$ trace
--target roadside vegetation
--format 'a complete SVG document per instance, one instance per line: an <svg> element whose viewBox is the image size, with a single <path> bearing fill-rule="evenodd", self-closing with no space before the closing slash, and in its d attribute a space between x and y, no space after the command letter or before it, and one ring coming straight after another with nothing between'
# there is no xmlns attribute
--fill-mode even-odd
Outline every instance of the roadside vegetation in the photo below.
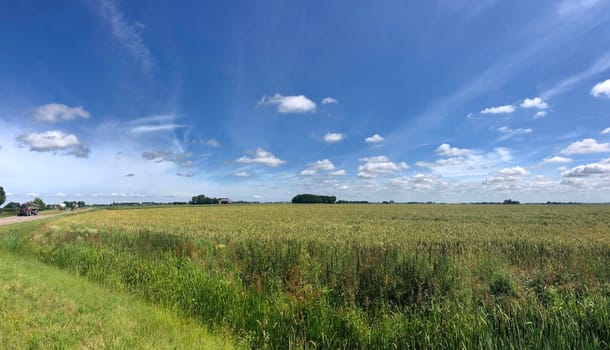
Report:
<svg viewBox="0 0 610 350"><path fill-rule="evenodd" d="M17 257L6 252L0 252L0 336L0 349L68 349L72 348L87 349L226 349L234 348L229 336L213 336L205 327L192 320L186 320L167 310L146 303L124 293L106 290L88 281L35 260Z"/></svg>
<svg viewBox="0 0 610 350"><path fill-rule="evenodd" d="M0 228L0 249L64 269L114 291L125 291L139 298L181 314L214 329L227 329L254 348L475 348L493 349L516 348L556 349L563 348L593 349L608 348L610 340L610 206L575 206L349 205L316 205L305 206L277 205L193 207L126 210L101 210L47 221Z"/></svg>

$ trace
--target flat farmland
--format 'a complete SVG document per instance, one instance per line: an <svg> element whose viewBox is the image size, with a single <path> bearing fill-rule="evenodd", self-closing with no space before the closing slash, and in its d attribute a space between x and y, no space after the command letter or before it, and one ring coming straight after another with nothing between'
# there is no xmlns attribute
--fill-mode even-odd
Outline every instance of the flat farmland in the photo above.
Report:
<svg viewBox="0 0 610 350"><path fill-rule="evenodd" d="M229 329L241 343L253 348L545 348L608 348L610 340L610 205L549 206L508 205L275 205L196 206L103 210L0 228L0 249L64 269L112 290L124 291L156 305L178 311L182 317L196 320L211 329Z"/></svg>

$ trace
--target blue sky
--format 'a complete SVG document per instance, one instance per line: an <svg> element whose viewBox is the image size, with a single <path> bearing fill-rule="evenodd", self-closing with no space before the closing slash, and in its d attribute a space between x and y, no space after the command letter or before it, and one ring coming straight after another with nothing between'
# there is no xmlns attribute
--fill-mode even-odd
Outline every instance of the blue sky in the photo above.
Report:
<svg viewBox="0 0 610 350"><path fill-rule="evenodd" d="M181 201L196 194L252 201L285 201L302 192L329 194L348 200L440 201L444 202L516 200L610 202L610 0L537 1L463 0L411 1L249 1L237 3L212 1L150 2L119 0L49 2L28 0L0 4L0 181L10 200L23 201L38 196L51 203L76 199L92 203L119 201Z"/></svg>

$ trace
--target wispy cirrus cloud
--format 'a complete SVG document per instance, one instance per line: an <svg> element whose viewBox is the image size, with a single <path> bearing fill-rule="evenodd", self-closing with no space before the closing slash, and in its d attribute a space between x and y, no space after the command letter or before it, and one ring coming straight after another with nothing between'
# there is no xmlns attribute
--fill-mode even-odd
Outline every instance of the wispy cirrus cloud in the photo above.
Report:
<svg viewBox="0 0 610 350"><path fill-rule="evenodd" d="M133 127L131 130L132 133L140 134L144 133L148 133L164 131L171 131L176 129L188 127L187 125L179 124L163 124L159 125L144 125Z"/></svg>
<svg viewBox="0 0 610 350"><path fill-rule="evenodd" d="M130 53L140 64L143 70L147 72L151 71L156 65L156 63L149 49L144 43L138 26L129 22L125 17L123 13L112 0L103 0L99 2L100 8L100 12L102 19L109 25L113 35L121 45L127 49Z"/></svg>
<svg viewBox="0 0 610 350"><path fill-rule="evenodd" d="M521 128L513 129L506 126L503 126L496 129L499 132L503 134L498 140L499 141L503 141L509 139L513 137L527 134L532 133L533 130L530 128Z"/></svg>

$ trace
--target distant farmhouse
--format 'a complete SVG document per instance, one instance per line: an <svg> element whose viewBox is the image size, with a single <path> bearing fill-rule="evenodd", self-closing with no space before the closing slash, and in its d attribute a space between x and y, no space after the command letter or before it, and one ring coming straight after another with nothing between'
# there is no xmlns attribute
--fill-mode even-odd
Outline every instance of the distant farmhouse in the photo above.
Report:
<svg viewBox="0 0 610 350"><path fill-rule="evenodd" d="M218 200L218 204L232 204L232 201L228 198L219 198Z"/></svg>

